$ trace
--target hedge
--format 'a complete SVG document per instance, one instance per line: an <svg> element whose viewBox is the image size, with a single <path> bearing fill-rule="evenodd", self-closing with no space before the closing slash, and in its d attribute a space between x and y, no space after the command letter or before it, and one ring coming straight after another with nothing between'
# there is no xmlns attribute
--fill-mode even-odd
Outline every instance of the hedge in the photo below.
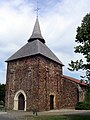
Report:
<svg viewBox="0 0 90 120"><path fill-rule="evenodd" d="M75 109L78 110L90 110L90 102L78 102L76 105Z"/></svg>

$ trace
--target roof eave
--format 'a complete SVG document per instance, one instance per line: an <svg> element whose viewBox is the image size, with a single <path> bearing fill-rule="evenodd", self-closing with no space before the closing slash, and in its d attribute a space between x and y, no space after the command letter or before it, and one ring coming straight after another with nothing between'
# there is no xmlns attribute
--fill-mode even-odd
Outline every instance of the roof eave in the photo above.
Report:
<svg viewBox="0 0 90 120"><path fill-rule="evenodd" d="M65 66L61 63L62 62L56 61L40 53L38 53L28 56L21 57L17 58L13 59L15 58L11 59L10 58L5 61L6 62L10 62L15 60L22 59L24 58L33 56L38 55L44 56L46 58L52 60L52 61L57 63L61 65L61 66Z"/></svg>

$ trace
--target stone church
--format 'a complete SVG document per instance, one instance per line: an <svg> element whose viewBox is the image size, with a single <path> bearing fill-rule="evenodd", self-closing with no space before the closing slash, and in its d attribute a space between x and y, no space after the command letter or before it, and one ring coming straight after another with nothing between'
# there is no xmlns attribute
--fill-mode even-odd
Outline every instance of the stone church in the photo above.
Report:
<svg viewBox="0 0 90 120"><path fill-rule="evenodd" d="M76 79L63 75L63 71L62 68L64 65L46 45L45 40L42 36L41 32L38 18L37 17L35 24L31 37L29 39L27 44L26 44L14 54L9 58L6 60L7 64L7 69L6 86L6 90L5 105L7 109L12 110L18 110L31 111L35 109L38 111L45 111L55 109L70 108L74 108L77 102L79 101L83 101L85 98L86 88L86 84L84 83L80 83L80 81Z"/></svg>

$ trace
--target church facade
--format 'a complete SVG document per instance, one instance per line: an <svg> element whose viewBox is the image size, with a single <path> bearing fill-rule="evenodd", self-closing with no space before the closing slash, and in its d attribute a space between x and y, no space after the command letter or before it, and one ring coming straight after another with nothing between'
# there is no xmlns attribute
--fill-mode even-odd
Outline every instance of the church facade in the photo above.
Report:
<svg viewBox="0 0 90 120"><path fill-rule="evenodd" d="M46 46L44 38L42 36L38 19L37 17L35 24L32 34L27 44L26 44L13 55L9 58L6 60L7 64L7 73L6 86L6 90L5 105L7 109L14 110L18 110L31 111L35 109L38 111L45 111L55 109L70 108L74 108L77 102L79 101L83 101L85 98L86 88L86 84L84 83L80 83L79 80L66 76L63 75L63 71L62 69L64 65L63 64L54 54L50 49Z"/></svg>

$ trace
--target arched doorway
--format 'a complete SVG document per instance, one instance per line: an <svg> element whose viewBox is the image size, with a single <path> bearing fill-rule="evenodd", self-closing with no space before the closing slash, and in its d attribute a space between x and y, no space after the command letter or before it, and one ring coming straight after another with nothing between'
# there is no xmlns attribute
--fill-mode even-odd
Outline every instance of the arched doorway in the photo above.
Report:
<svg viewBox="0 0 90 120"><path fill-rule="evenodd" d="M23 94L21 93L18 98L18 110L24 110L25 106L25 99Z"/></svg>
<svg viewBox="0 0 90 120"><path fill-rule="evenodd" d="M54 95L50 95L50 110L53 110L54 108Z"/></svg>
<svg viewBox="0 0 90 120"><path fill-rule="evenodd" d="M26 111L26 95L24 91L22 90L18 90L20 91L17 91L14 97L14 108L12 109L17 110L22 110Z"/></svg>

